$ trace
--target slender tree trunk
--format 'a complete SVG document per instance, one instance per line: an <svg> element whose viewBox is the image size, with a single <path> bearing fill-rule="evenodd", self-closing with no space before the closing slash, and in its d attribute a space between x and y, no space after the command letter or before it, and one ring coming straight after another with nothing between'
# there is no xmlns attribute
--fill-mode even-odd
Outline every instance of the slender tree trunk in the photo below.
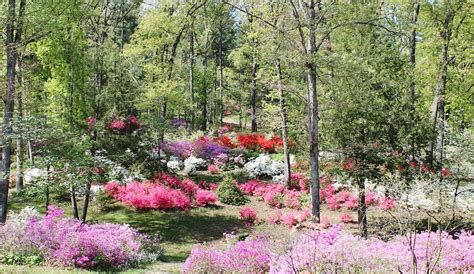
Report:
<svg viewBox="0 0 474 274"><path fill-rule="evenodd" d="M23 168L22 164L23 148L23 134L17 138L16 161L17 159L16 168L16 190L18 194L21 194L23 186ZM22 56L17 51L16 56L16 62L18 70L17 77L19 89L17 92L17 112L18 114L17 118L21 125L21 123L23 116L22 102L23 84ZM21 43L23 31L25 10L26 8L26 0L20 0L19 11L16 27L15 40L15 45Z"/></svg>
<svg viewBox="0 0 474 274"><path fill-rule="evenodd" d="M224 90L223 81L223 51L222 47L223 39L223 31L222 22L221 22L219 30L219 81L219 107L220 123L221 127L223 125L224 111L224 107L223 94Z"/></svg>
<svg viewBox="0 0 474 274"><path fill-rule="evenodd" d="M284 175L284 181L287 187L290 187L291 181L290 157L289 152L287 133L287 117L286 113L285 98L282 83L283 78L281 68L280 60L277 56L275 62L275 67L277 74L278 87L279 95L279 103L281 119L282 128L283 150L284 162L285 166Z"/></svg>
<svg viewBox="0 0 474 274"><path fill-rule="evenodd" d="M17 138L16 159L16 192L21 195L23 187L23 134ZM18 67L18 85L20 89L17 93L17 116L20 123L23 119L23 111L22 94L23 86L22 61L20 57L17 59Z"/></svg>
<svg viewBox="0 0 474 274"><path fill-rule="evenodd" d="M82 214L82 219L81 217L82 223L86 223L86 221L88 209L90 197L91 186L90 179L87 183L86 188L86 192L85 194L83 207Z"/></svg>
<svg viewBox="0 0 474 274"><path fill-rule="evenodd" d="M74 183L73 185L72 183L70 191L71 195L71 200L73 213L73 217L78 220L79 220L78 205L77 207L76 191Z"/></svg>
<svg viewBox="0 0 474 274"><path fill-rule="evenodd" d="M415 71L416 61L416 26L420 9L420 0L413 0L413 11L411 20L412 28L409 39L409 68L410 72L409 99L409 114L410 128L413 134L415 125L415 114L416 92L416 88L414 72ZM414 135L412 134L410 149L411 151L410 156L413 160L415 156L415 144Z"/></svg>
<svg viewBox="0 0 474 274"><path fill-rule="evenodd" d="M315 1L313 0L309 0L308 11L309 16L308 23L309 27L308 42L308 60L307 65L308 99L308 110L310 126L309 125L310 161L311 183L312 209L313 218L315 222L319 223L320 219L320 201L319 192L320 188L319 177L319 156L318 125L319 121L318 114L318 98L316 80L317 80L315 59L316 49L316 20Z"/></svg>
<svg viewBox="0 0 474 274"><path fill-rule="evenodd" d="M5 105L4 120L2 142L2 166L0 172L0 223L6 223L7 205L11 159L11 144L12 124L14 108L15 80L15 71L16 55L14 41L14 32L15 12L16 0L8 0L8 9L6 29L6 54L7 62L6 75L7 81L6 88Z"/></svg>
<svg viewBox="0 0 474 274"><path fill-rule="evenodd" d="M368 234L367 225L367 208L365 202L365 182L363 178L358 178L358 189L359 187L358 193L359 191L358 200L358 218L359 230L361 234L361 237L366 238L367 238Z"/></svg>
<svg viewBox="0 0 474 274"><path fill-rule="evenodd" d="M205 82L202 89L202 97L201 106L202 116L200 129L203 131L207 130L208 109L207 108L208 99L207 88L207 82L208 81L204 80ZM203 62L202 60L204 71L208 70L207 69L207 54L205 53L203 57Z"/></svg>
<svg viewBox="0 0 474 274"><path fill-rule="evenodd" d="M253 132L257 132L257 111L256 107L257 101L257 74L258 66L256 52L256 47L255 42L251 44L253 44L252 65L252 80L251 101L251 131Z"/></svg>
<svg viewBox="0 0 474 274"><path fill-rule="evenodd" d="M190 126L191 130L194 130L195 122L195 104L194 83L194 29L193 27L194 25L192 20L189 41L189 46L190 50L189 55L189 87L191 99L191 108L190 112L191 120Z"/></svg>
<svg viewBox="0 0 474 274"><path fill-rule="evenodd" d="M451 37L451 32L450 25L453 20L453 15L448 6L444 21L444 27L441 33L441 37L443 41L441 56L441 63L438 78L438 82L435 94L436 94L431 108L431 117L434 129L436 133L436 142L434 146L432 141L429 146L429 152L434 158L434 162L439 169L442 165L443 160L444 142L445 120L445 103L444 99L446 87L448 65L450 61L448 56L449 54L449 45Z"/></svg>

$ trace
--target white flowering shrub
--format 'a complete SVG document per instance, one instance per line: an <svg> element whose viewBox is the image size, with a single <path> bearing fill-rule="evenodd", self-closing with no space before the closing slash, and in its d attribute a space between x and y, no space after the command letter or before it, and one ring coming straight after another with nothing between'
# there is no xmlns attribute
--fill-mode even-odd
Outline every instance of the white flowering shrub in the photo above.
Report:
<svg viewBox="0 0 474 274"><path fill-rule="evenodd" d="M244 169L248 172L249 176L253 178L261 176L266 176L270 177L277 176L283 174L284 170L284 163L276 160L272 160L270 156L266 154L260 154L258 157L248 162L244 165Z"/></svg>
<svg viewBox="0 0 474 274"><path fill-rule="evenodd" d="M41 181L46 179L48 174L46 169L34 168L32 168L25 171L24 172L24 179L26 184L31 184L36 182Z"/></svg>
<svg viewBox="0 0 474 274"><path fill-rule="evenodd" d="M183 165L181 161L175 160L171 160L166 163L168 170L175 173L180 171Z"/></svg>
<svg viewBox="0 0 474 274"><path fill-rule="evenodd" d="M195 156L191 156L184 160L184 170L185 174L190 175L194 174L199 168L204 168L207 166L207 162L203 159L199 158L196 158Z"/></svg>

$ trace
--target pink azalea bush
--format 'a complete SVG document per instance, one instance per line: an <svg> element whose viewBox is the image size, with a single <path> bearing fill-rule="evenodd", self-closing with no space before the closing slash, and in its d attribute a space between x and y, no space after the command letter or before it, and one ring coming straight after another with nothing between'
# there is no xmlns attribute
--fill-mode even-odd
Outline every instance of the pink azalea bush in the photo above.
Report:
<svg viewBox="0 0 474 274"><path fill-rule="evenodd" d="M341 222L346 223L350 223L354 221L354 220L352 216L352 215L345 213L343 214L341 214L340 217Z"/></svg>
<svg viewBox="0 0 474 274"><path fill-rule="evenodd" d="M376 238L365 239L342 232L342 225L335 225L326 230L313 230L304 232L297 239L286 244L270 241L268 237L259 236L238 242L225 248L199 245L193 249L182 269L184 273L352 273L407 273L414 272L414 267L418 273L471 273L474 269L474 250L468 247L474 246L474 236L470 233L462 232L453 237L444 232L423 232L415 235L416 240L414 245L410 245L409 236L399 236L386 242ZM413 264L413 254L418 262Z"/></svg>
<svg viewBox="0 0 474 274"><path fill-rule="evenodd" d="M212 174L216 174L220 173L220 172L217 166L215 165L209 165L208 168L208 172Z"/></svg>
<svg viewBox="0 0 474 274"><path fill-rule="evenodd" d="M210 204L214 204L217 200L217 196L211 191L207 189L201 189L195 182L190 179L179 180L179 179L166 173L162 173L156 175L153 181L143 181L145 182L132 181L125 185L115 182L110 182L106 184L105 189L106 193L115 199L124 203L137 209L153 209L164 210L179 209L187 212L191 208L193 200L197 206L205 206ZM212 184L209 186L214 189ZM206 186L201 184L204 188Z"/></svg>
<svg viewBox="0 0 474 274"><path fill-rule="evenodd" d="M395 201L393 197L383 197L380 199L380 203L379 207L384 210L390 210L394 208L395 206Z"/></svg>
<svg viewBox="0 0 474 274"><path fill-rule="evenodd" d="M196 204L199 206L203 207L207 205L214 204L215 204L217 200L217 196L214 192L207 190L200 189L196 191L195 196Z"/></svg>
<svg viewBox="0 0 474 274"><path fill-rule="evenodd" d="M241 220L244 222L245 226L252 226L257 220L257 215L255 211L251 208L248 207L241 209L240 212L239 212Z"/></svg>
<svg viewBox="0 0 474 274"><path fill-rule="evenodd" d="M416 235L415 246L410 247L409 242L406 236L400 236L387 242L374 238L366 240L350 234L345 234L341 232L342 227L337 225L325 231L314 231L304 234L287 248L288 252L272 257L270 264L270 273L292 273L296 272L317 273L358 272L383 273L392 273L397 272L406 273L413 272L414 265L411 248L417 259L416 267L418 272L426 272L429 266L430 272L469 272L474 270L474 250L465 248L474 244L474 236L465 232L457 235L457 240L445 233L425 232Z"/></svg>
<svg viewBox="0 0 474 274"><path fill-rule="evenodd" d="M269 271L270 253L270 248L272 244L268 236L262 235L257 235L244 241L240 241L229 247L220 249L213 246L199 245L192 250L190 255L186 260L182 269L182 273L265 273Z"/></svg>
<svg viewBox="0 0 474 274"><path fill-rule="evenodd" d="M43 218L37 217L28 218L23 226L16 227L16 232L19 237L18 247L30 246L28 250L23 250L23 254L39 254L46 263L56 266L73 267L92 269L107 269L127 267L144 260L146 256L145 249L149 238L139 233L128 225L108 224L83 224L78 220L65 217L64 211L55 206L49 206L47 215ZM0 228L0 235L7 231L11 223Z"/></svg>

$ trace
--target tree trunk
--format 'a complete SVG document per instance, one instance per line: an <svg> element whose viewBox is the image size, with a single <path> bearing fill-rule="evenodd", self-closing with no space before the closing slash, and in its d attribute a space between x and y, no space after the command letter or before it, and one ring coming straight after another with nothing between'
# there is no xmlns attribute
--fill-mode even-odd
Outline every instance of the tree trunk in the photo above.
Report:
<svg viewBox="0 0 474 274"><path fill-rule="evenodd" d="M318 98L316 80L317 80L315 59L316 47L316 19L315 2L314 0L310 0L308 8L309 19L308 20L309 29L308 40L308 60L307 64L308 98L309 129L310 157L311 187L312 205L312 213L315 222L319 223L320 219L320 201L319 192L320 188L319 177L319 157L318 126L319 121L318 114Z"/></svg>
<svg viewBox="0 0 474 274"><path fill-rule="evenodd" d="M191 24L191 25L189 41L189 46L190 50L189 55L189 87L191 99L191 107L190 114L191 118L190 129L194 131L195 121L195 104L194 83L194 35L193 20Z"/></svg>
<svg viewBox="0 0 474 274"><path fill-rule="evenodd" d="M429 152L435 164L439 169L442 165L443 160L444 142L445 120L445 116L444 109L445 111L444 100L447 77L447 69L450 61L448 57L449 53L449 46L451 35L450 25L453 20L453 15L448 6L448 9L445 16L443 29L441 33L441 37L443 41L441 56L441 63L438 77L438 81L434 100L431 109L431 117L434 130L437 134L435 147L431 141L429 148Z"/></svg>
<svg viewBox="0 0 474 274"><path fill-rule="evenodd" d="M409 39L409 68L410 72L409 97L409 116L410 128L412 135L410 147L411 151L410 156L413 160L415 156L415 143L414 139L415 115L416 89L414 72L416 65L416 26L420 9L420 0L413 0L413 11L411 20L412 28Z"/></svg>
<svg viewBox="0 0 474 274"><path fill-rule="evenodd" d="M17 138L16 161L17 159L16 168L16 193L21 194L23 186L23 168L22 164L23 150L23 134ZM18 77L17 77L19 89L17 92L17 104L18 114L17 118L21 125L21 123L23 116L22 102L23 84L22 58L22 57L17 51L16 58L18 71L17 73ZM21 42L22 38L24 22L24 18L26 6L26 0L20 0L19 11L18 18L16 26L15 41L15 45L17 45Z"/></svg>
<svg viewBox="0 0 474 274"><path fill-rule="evenodd" d="M86 192L85 194L83 207L82 214L82 219L81 217L82 223L86 223L87 213L89 204L90 196L91 185L90 181L88 181L86 187Z"/></svg>
<svg viewBox="0 0 474 274"><path fill-rule="evenodd" d="M14 32L15 12L16 0L8 0L8 9L6 29L6 52L7 64L6 73L7 83L6 89L3 132L2 145L2 166L0 172L0 223L6 223L7 205L11 159L11 145L12 123L14 108L15 80L15 69L16 57L14 41Z"/></svg>
<svg viewBox="0 0 474 274"><path fill-rule="evenodd" d="M251 101L251 131L253 132L257 132L257 112L256 108L257 100L257 76L258 64L256 58L257 58L256 53L256 46L254 41L253 45L252 64L252 80Z"/></svg>
<svg viewBox="0 0 474 274"><path fill-rule="evenodd" d="M23 135L18 136L16 146L17 144L16 153L16 190L17 194L21 195L23 187ZM18 112L17 116L20 123L23 119L23 110L22 95L23 85L22 62L21 58L17 58L18 66L18 84L20 89L17 93L17 112Z"/></svg>
<svg viewBox="0 0 474 274"><path fill-rule="evenodd" d="M365 202L365 182L363 178L358 178L358 186L359 190L358 201L358 218L359 230L362 238L367 238L368 234L367 225L367 217L366 213L367 209Z"/></svg>
<svg viewBox="0 0 474 274"><path fill-rule="evenodd" d="M223 36L222 21L219 30L219 81L219 113L220 119L219 117L220 122L220 126L223 126L224 111L223 90L223 49L222 51Z"/></svg>
<svg viewBox="0 0 474 274"><path fill-rule="evenodd" d="M73 217L78 220L79 220L79 216L78 209L77 205L76 192L74 184L72 184L71 187L70 192L71 196L71 200L73 213Z"/></svg>
<svg viewBox="0 0 474 274"><path fill-rule="evenodd" d="M201 120L201 124L200 128L203 132L207 130L207 121L208 117L207 104L208 99L207 88L207 82L208 81L204 80L204 84L202 90L201 109L202 115ZM203 64L204 71L206 72L207 68L207 55L208 54L204 53L202 64Z"/></svg>
<svg viewBox="0 0 474 274"><path fill-rule="evenodd" d="M276 56L275 65L276 71L277 73L279 97L279 103L281 119L282 128L283 150L284 162L285 166L284 175L284 182L289 189L291 182L291 175L290 162L287 133L287 117L286 113L285 98L282 83L282 78L283 80L281 69L280 59Z"/></svg>

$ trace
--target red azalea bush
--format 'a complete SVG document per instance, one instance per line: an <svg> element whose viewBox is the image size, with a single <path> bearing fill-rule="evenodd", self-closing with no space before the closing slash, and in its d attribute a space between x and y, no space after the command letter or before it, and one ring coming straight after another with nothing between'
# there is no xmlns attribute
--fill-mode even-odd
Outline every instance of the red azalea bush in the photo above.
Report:
<svg viewBox="0 0 474 274"><path fill-rule="evenodd" d="M244 147L244 148L256 151L265 151L270 153L274 152L284 144L282 138L275 135L268 139L262 134L254 133L249 134L241 134L237 135L237 140L240 146Z"/></svg>
<svg viewBox="0 0 474 274"><path fill-rule="evenodd" d="M251 208L247 207L240 210L239 215L240 213L240 217L244 222L245 226L251 226L255 223L257 219L257 215L255 211Z"/></svg>

